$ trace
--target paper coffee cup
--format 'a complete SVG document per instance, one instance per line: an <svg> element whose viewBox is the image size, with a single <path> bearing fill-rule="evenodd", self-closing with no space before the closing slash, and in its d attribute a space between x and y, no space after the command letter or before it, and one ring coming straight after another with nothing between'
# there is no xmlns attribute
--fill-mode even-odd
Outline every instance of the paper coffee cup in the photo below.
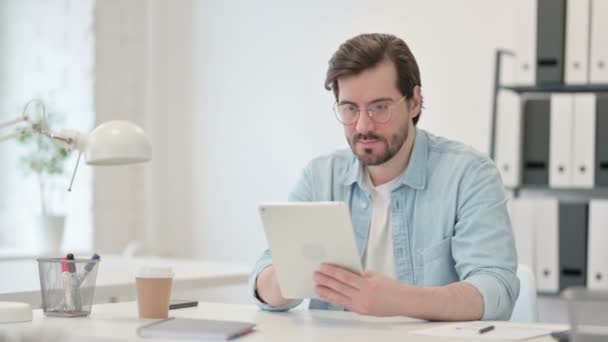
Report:
<svg viewBox="0 0 608 342"><path fill-rule="evenodd" d="M141 267L136 274L136 279L137 301L140 318L160 318L158 319L168 318L169 305L170 301L173 277L174 275L170 267L157 268L153 267Z"/></svg>

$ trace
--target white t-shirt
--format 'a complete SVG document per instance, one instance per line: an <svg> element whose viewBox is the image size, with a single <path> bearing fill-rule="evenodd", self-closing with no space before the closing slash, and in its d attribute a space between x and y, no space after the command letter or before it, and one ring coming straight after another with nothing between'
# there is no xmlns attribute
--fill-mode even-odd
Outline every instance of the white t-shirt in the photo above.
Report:
<svg viewBox="0 0 608 342"><path fill-rule="evenodd" d="M391 213L390 209L391 193L398 178L375 188L369 175L366 171L366 184L372 198L373 206L373 210L367 245L363 260L365 270L377 272L390 277L396 280L391 221Z"/></svg>

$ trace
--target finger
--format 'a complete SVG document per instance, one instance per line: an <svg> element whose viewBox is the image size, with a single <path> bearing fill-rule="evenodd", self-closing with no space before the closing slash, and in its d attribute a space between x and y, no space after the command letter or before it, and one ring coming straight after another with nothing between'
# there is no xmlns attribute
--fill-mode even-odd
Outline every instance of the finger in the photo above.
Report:
<svg viewBox="0 0 608 342"><path fill-rule="evenodd" d="M350 306L350 300L346 296L331 289L320 285L315 286L315 291L319 299L328 302L344 307Z"/></svg>
<svg viewBox="0 0 608 342"><path fill-rule="evenodd" d="M353 298L357 294L358 290L349 285L338 280L332 277L319 272L315 272L313 278L317 284L331 289L344 295L349 298Z"/></svg>
<svg viewBox="0 0 608 342"><path fill-rule="evenodd" d="M331 277L336 279L356 289L360 289L364 284L365 279L358 274L337 266L329 264L322 264L319 271L324 274Z"/></svg>

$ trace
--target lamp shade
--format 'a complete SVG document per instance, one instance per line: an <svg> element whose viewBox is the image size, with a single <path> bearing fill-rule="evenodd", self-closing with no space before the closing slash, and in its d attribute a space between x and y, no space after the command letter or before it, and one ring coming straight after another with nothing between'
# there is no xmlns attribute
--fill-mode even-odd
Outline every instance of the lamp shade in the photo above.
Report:
<svg viewBox="0 0 608 342"><path fill-rule="evenodd" d="M140 127L128 121L108 121L98 126L85 137L86 141L85 156L87 164L96 166L130 164L145 162L151 160L151 142Z"/></svg>

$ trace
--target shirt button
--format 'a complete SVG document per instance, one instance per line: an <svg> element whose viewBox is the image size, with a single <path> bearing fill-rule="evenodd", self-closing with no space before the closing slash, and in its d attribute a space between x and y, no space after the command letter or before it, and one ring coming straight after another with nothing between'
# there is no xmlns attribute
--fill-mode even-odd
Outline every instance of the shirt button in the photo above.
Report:
<svg viewBox="0 0 608 342"><path fill-rule="evenodd" d="M362 208L365 209L368 207L368 203L367 202L363 202L361 205Z"/></svg>

